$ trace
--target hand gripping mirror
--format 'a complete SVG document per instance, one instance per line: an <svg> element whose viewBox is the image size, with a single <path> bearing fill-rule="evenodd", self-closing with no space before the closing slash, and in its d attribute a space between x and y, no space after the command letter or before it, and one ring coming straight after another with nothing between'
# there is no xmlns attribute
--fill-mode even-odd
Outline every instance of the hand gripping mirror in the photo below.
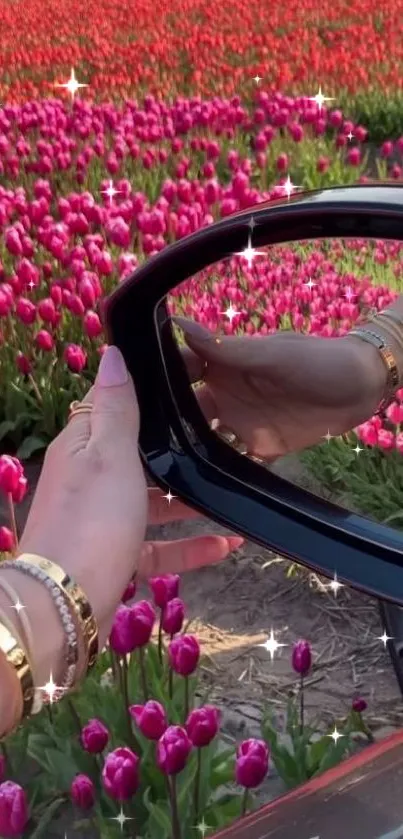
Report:
<svg viewBox="0 0 403 839"><path fill-rule="evenodd" d="M140 450L144 464L158 485L218 522L255 542L328 577L336 577L341 581L384 600L403 605L403 532L383 525L317 497L238 453L215 434L200 408L176 340L166 300L179 286L211 266L228 262L247 247L253 236L253 248L273 247L283 243L358 239L403 241L403 185L371 185L320 190L258 205L205 228L169 246L148 260L117 288L106 303L105 317L109 342L119 346L134 380L141 411Z"/></svg>

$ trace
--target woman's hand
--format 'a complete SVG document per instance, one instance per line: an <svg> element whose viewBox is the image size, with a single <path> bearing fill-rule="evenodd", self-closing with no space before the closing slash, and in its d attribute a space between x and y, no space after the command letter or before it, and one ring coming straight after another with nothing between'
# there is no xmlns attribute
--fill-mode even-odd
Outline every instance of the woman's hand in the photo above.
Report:
<svg viewBox="0 0 403 839"><path fill-rule="evenodd" d="M350 430L371 417L382 397L386 383L386 371L378 350L354 336L327 339L289 332L277 333L267 337L217 337L203 327L187 319L175 317L174 322L184 331L188 347L182 352L192 382L202 379L206 383L195 391L200 405L209 423L214 419L231 428L244 442L250 454L269 460L319 443L328 433L337 436Z"/></svg>
<svg viewBox="0 0 403 839"><path fill-rule="evenodd" d="M244 542L243 538L238 536L203 535L199 537L194 537L171 541L146 541L143 546L139 558L137 571L139 579L143 579L167 573L184 573L208 565L215 564L225 559L229 553L239 548ZM198 512L188 507L177 499L172 500L169 505L160 489L153 487L148 488L148 524L159 525L178 520L185 520L203 517Z"/></svg>
<svg viewBox="0 0 403 839"><path fill-rule="evenodd" d="M125 588L136 571L143 578L158 574L183 571L218 562L243 543L240 537L205 536L171 542L144 542L146 524L160 524L182 518L193 518L199 515L175 499L169 505L160 489L147 487L138 451L139 410L133 385L118 349L110 347L102 358L96 382L83 401L94 403L92 412L75 415L47 451L43 468L19 548L19 552L38 554L56 562L82 586L92 604L100 629L100 644L105 641L109 633L114 614Z"/></svg>

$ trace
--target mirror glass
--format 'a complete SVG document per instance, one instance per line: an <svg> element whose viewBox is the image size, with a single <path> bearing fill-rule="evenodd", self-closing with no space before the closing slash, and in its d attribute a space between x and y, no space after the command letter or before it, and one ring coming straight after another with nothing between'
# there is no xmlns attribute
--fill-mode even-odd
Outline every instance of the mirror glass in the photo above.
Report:
<svg viewBox="0 0 403 839"><path fill-rule="evenodd" d="M396 391L395 397L383 416L375 415L388 376L377 348L349 334L372 315L393 305L398 300L403 279L403 242L338 239L290 243L253 249L253 229L235 256L210 266L173 290L167 299L169 315L185 317L209 330L213 338L195 353L185 348L184 332L174 323L175 338L184 355L191 384L208 423L226 444L258 463L263 473L272 471L315 495L372 519L403 531L403 388ZM403 333L390 318L371 327L388 338L403 376Z"/></svg>

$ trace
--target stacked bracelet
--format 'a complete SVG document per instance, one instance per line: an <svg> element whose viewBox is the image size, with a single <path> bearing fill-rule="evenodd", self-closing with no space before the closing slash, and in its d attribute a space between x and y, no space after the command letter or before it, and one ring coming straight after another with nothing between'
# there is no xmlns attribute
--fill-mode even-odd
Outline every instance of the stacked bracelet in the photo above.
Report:
<svg viewBox="0 0 403 839"><path fill-rule="evenodd" d="M395 393L399 386L399 372L395 358L389 346L387 346L386 341L381 335L371 329L363 327L358 327L350 331L349 335L354 335L371 344L377 348L386 367L387 371L387 381L385 394L376 412L378 414L382 414L391 402Z"/></svg>
<svg viewBox="0 0 403 839"><path fill-rule="evenodd" d="M66 671L60 687L64 694L74 686L78 661L78 640L76 627L72 617L73 611L79 624L85 648L87 672L92 668L96 661L98 650L98 629L91 607L81 587L56 564L40 556L28 554L24 554L16 560L8 560L2 563L2 567L16 569L44 583L48 589L53 599L60 616L66 637Z"/></svg>

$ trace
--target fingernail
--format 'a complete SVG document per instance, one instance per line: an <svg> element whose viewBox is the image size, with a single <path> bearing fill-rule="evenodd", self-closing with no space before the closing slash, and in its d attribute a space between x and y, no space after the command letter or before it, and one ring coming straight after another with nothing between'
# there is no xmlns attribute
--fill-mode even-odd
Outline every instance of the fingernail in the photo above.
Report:
<svg viewBox="0 0 403 839"><path fill-rule="evenodd" d="M108 387L121 386L127 383L128 379L128 372L122 355L118 348L112 345L107 347L101 359L99 367L97 380L99 385L103 387Z"/></svg>
<svg viewBox="0 0 403 839"><path fill-rule="evenodd" d="M211 339L211 335L209 331L196 322L191 320L176 316L172 318L173 322L177 324L189 337L196 339L194 340L205 341Z"/></svg>

